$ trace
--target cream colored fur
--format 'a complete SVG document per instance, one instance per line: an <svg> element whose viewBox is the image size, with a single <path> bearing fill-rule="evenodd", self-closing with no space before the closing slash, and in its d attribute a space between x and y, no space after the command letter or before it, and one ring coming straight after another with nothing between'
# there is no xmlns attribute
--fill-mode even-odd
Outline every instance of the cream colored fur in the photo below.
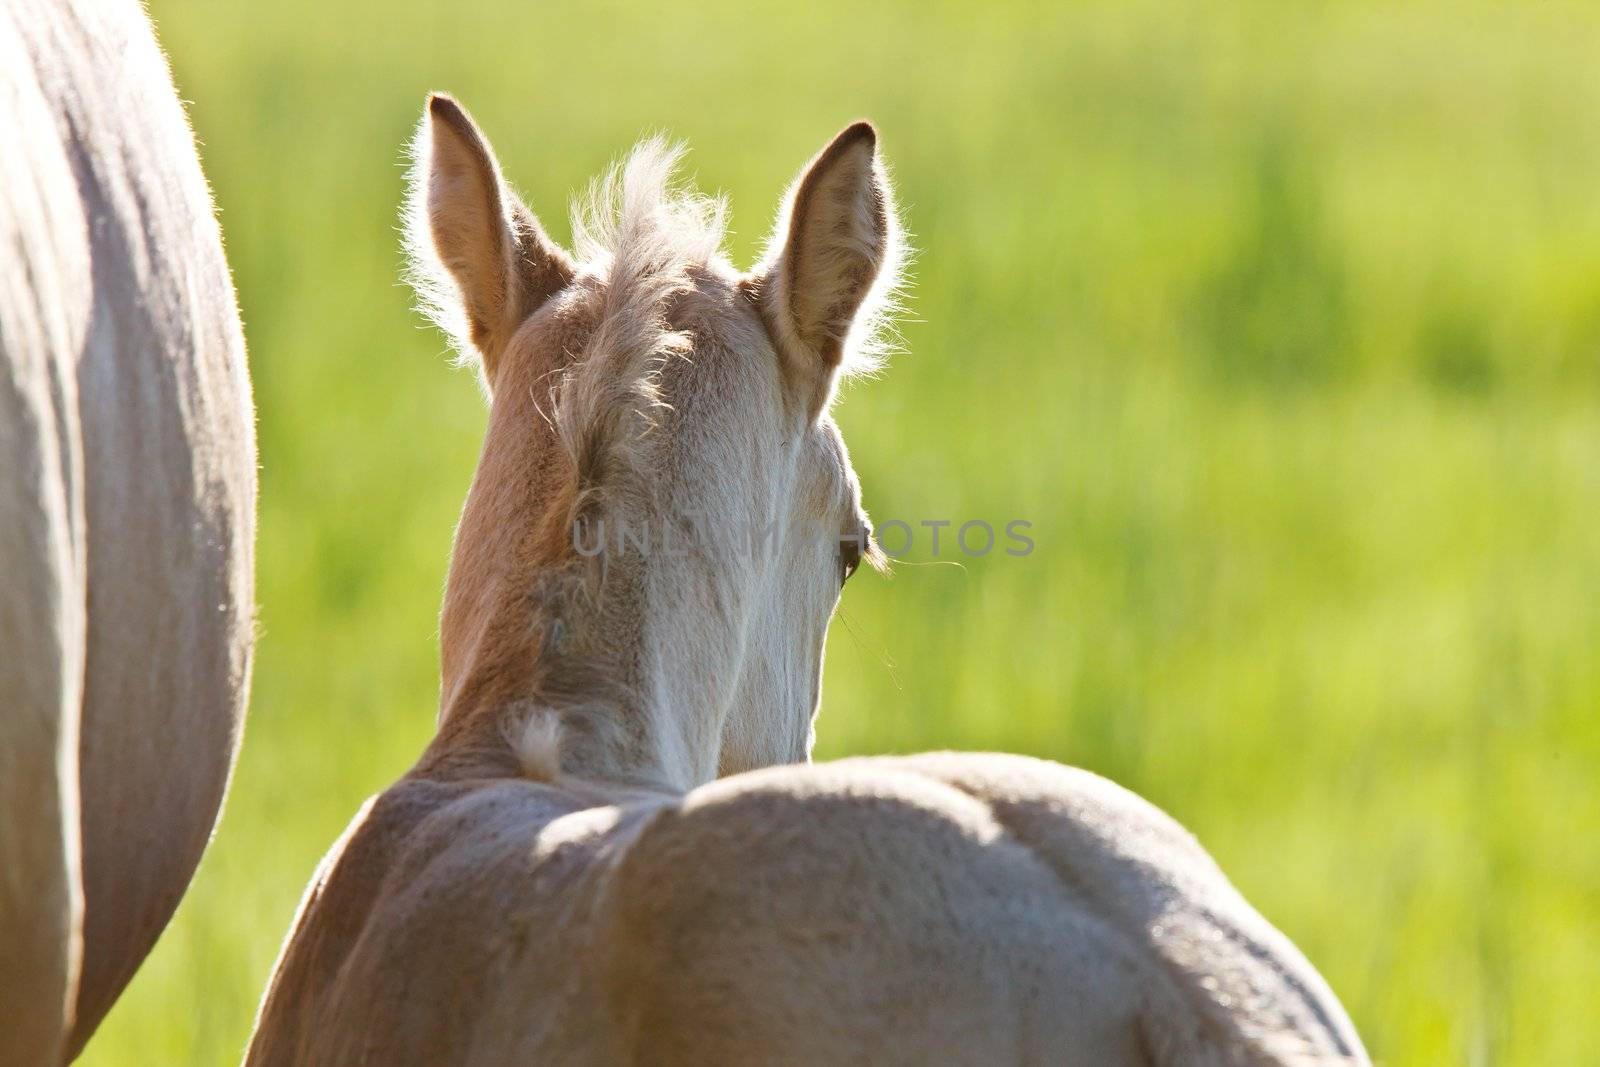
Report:
<svg viewBox="0 0 1600 1067"><path fill-rule="evenodd" d="M187 122L143 10L134 0L7 0L0 11L0 410L0 1064L55 1064L75 1056L135 971L176 907L211 833L236 751L247 691L252 631L252 548L256 478L252 415L239 321L217 227Z"/></svg>
<svg viewBox="0 0 1600 1067"><path fill-rule="evenodd" d="M1190 835L1141 799L1090 773L1014 756L941 754L808 765L826 627L845 575L838 538L865 524L858 487L828 405L904 255L873 129L857 123L816 157L790 194L766 261L742 276L717 252L721 211L669 191L670 155L648 144L624 165L564 282L510 332L468 330L493 395L485 448L457 533L441 625L440 731L411 773L364 807L313 878L264 999L247 1060L251 1065L936 1063L1227 1064L1367 1062L1349 1020L1313 967L1238 895ZM422 189L412 245L445 242L421 261L425 293L446 293L498 320L510 270L544 278L568 261L510 197L481 135L453 100L432 98L416 180L445 179L448 197ZM692 508L709 529L673 553L576 553L569 527L621 521L666 523ZM728 537L754 517L770 532L753 551ZM460 242L461 220L489 217L503 228ZM457 174L493 175L464 187Z"/></svg>

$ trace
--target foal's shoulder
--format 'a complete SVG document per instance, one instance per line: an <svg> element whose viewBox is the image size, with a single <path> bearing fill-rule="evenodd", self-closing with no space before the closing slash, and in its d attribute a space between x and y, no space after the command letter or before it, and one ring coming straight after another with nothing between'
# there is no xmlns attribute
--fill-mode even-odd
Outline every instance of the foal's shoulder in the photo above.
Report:
<svg viewBox="0 0 1600 1067"><path fill-rule="evenodd" d="M605 790L569 789L515 778L444 781L408 776L366 802L323 860L303 900L260 1014L248 1062L254 1067L308 1063L424 1063L463 1059L461 1049L498 1007L522 1010L539 987L505 989L500 980L509 970L550 971L550 959L570 959L589 924L582 914L598 894L607 864L595 862L613 841L632 832L658 802L623 793L607 804ZM488 1027L494 1036L515 1029L510 1023Z"/></svg>
<svg viewBox="0 0 1600 1067"><path fill-rule="evenodd" d="M578 783L571 787L528 779L504 778L444 782L406 777L366 804L326 862L347 874L382 883L372 886L384 907L392 910L431 905L460 906L460 898L492 885L507 893L527 894L519 879L549 872L550 868L582 864L618 836L626 837L638 822L675 800L672 795L618 790Z"/></svg>

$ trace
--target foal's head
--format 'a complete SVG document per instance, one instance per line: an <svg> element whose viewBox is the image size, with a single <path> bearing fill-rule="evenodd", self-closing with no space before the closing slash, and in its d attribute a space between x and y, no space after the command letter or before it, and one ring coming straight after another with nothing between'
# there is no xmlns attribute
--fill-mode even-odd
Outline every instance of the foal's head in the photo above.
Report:
<svg viewBox="0 0 1600 1067"><path fill-rule="evenodd" d="M441 736L491 749L490 734L503 729L529 771L644 777L685 786L725 773L808 757L827 625L846 578L874 554L854 472L829 408L839 377L869 364L886 297L898 281L902 245L874 131L864 122L842 131L807 167L788 194L766 258L749 274L736 271L721 252L724 205L671 188L676 151L648 141L595 186L574 216L575 254L557 247L507 185L485 138L454 100L433 96L421 131L408 227L418 289L435 319L476 363L491 401L487 438L457 534L441 622L443 673Z"/></svg>

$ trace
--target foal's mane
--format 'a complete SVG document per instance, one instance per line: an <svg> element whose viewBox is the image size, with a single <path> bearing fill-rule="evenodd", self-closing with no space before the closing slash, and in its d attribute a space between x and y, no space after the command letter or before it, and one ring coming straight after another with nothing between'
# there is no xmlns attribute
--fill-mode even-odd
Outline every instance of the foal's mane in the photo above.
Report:
<svg viewBox="0 0 1600 1067"><path fill-rule="evenodd" d="M661 392L662 371L671 359L688 356L694 338L671 327L666 316L672 300L693 288L695 273L723 259L727 206L721 197L706 197L672 180L685 148L658 135L639 143L622 163L611 166L572 206L572 229L582 277L592 283L596 325L587 342L551 389L550 418L571 465L575 491L567 516L567 529L620 495L648 492L648 465L642 452L650 430L668 406Z"/></svg>

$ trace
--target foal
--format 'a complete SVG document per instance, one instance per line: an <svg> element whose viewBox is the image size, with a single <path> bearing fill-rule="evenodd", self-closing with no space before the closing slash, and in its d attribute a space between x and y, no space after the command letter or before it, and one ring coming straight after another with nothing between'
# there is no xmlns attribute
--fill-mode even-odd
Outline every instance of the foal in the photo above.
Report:
<svg viewBox="0 0 1600 1067"><path fill-rule="evenodd" d="M442 615L442 694L439 732L412 772L364 808L313 879L262 1006L249 1064L1242 1063L1366 1061L1339 1002L1296 949L1243 901L1189 834L1137 797L1086 772L1006 755L930 755L807 766L826 629L844 581L872 553L857 483L829 408L838 378L869 361L879 316L898 279L903 244L872 126L851 125L813 160L790 192L764 263L742 275L720 255L722 206L669 188L674 153L648 142L597 188L576 226L576 257L555 246L505 183L486 140L457 103L434 95L420 131L410 230L418 287L437 319L475 359L492 401L485 447L458 530ZM648 552L616 530L656 530Z"/></svg>

